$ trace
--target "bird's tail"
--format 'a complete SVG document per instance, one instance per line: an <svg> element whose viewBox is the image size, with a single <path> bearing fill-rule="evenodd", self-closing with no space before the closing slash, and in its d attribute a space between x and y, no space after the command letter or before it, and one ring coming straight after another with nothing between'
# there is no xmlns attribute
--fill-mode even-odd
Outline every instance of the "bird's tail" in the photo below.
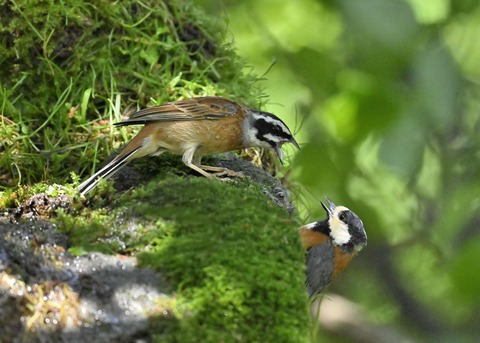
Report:
<svg viewBox="0 0 480 343"><path fill-rule="evenodd" d="M107 179L115 174L120 169L125 165L132 160L132 156L141 148L139 147L125 154L116 156L115 158L89 178L78 186L77 190L81 195L85 195L89 192L96 187L100 179Z"/></svg>

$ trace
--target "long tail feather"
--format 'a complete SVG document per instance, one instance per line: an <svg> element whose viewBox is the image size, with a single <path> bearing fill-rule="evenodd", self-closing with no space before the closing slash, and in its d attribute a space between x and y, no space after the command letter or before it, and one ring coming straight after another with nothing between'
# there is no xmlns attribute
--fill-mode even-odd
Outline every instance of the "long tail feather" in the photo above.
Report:
<svg viewBox="0 0 480 343"><path fill-rule="evenodd" d="M89 192L96 187L100 179L107 179L112 176L117 172L133 158L131 158L140 148L140 147L124 155L116 157L104 167L98 171L93 175L81 184L79 185L77 189L81 195L85 195Z"/></svg>

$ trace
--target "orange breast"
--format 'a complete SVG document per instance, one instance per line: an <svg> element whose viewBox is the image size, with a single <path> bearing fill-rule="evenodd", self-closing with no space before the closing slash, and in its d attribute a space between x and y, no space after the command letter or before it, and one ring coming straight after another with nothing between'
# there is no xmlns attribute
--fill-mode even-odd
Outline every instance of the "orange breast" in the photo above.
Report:
<svg viewBox="0 0 480 343"><path fill-rule="evenodd" d="M302 244L306 250L307 249L308 249L315 245L319 245L325 242L331 238L329 237L316 231L302 227L298 229L300 234Z"/></svg>
<svg viewBox="0 0 480 343"><path fill-rule="evenodd" d="M334 246L335 256L333 278L336 278L348 265L351 261L354 255L355 254L350 254L343 252L341 248L337 246Z"/></svg>

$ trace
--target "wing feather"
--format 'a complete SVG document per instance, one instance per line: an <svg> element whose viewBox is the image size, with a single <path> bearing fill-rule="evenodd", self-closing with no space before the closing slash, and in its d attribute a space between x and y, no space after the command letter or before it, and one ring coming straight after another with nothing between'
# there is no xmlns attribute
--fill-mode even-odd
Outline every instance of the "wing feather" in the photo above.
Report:
<svg viewBox="0 0 480 343"><path fill-rule="evenodd" d="M204 120L215 120L220 118L234 115L240 110L240 106L234 102L220 97L199 97L173 102L166 103L158 106L142 109L134 113L127 119L114 125L121 126L140 124L145 124L154 121L181 121Z"/></svg>
<svg viewBox="0 0 480 343"><path fill-rule="evenodd" d="M306 282L306 287L310 297L323 291L328 284L330 283L334 268L334 257L333 259L334 249L330 241L323 244L314 246L309 249L306 255L306 273L307 277Z"/></svg>

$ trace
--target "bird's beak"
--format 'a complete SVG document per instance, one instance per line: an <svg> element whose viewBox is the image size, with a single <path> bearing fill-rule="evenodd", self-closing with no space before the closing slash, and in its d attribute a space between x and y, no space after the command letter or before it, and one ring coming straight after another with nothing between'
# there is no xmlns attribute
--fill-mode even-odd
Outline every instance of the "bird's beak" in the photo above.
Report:
<svg viewBox="0 0 480 343"><path fill-rule="evenodd" d="M283 150L282 150L280 145L278 145L275 147L275 151L279 159L283 166L284 157L284 153Z"/></svg>
<svg viewBox="0 0 480 343"><path fill-rule="evenodd" d="M281 148L282 144L281 142L280 144L276 145L275 150L276 153L281 163L283 164L284 158L284 153ZM300 150L300 146L299 145L293 137L291 137L289 141L298 149Z"/></svg>
<svg viewBox="0 0 480 343"><path fill-rule="evenodd" d="M300 146L299 145L293 136L292 136L290 140L291 143L299 150L300 150Z"/></svg>
<svg viewBox="0 0 480 343"><path fill-rule="evenodd" d="M335 211L336 205L327 197L325 197L329 205L329 209L322 201L321 203L323 207L327 213L330 218L332 216L334 211Z"/></svg>

